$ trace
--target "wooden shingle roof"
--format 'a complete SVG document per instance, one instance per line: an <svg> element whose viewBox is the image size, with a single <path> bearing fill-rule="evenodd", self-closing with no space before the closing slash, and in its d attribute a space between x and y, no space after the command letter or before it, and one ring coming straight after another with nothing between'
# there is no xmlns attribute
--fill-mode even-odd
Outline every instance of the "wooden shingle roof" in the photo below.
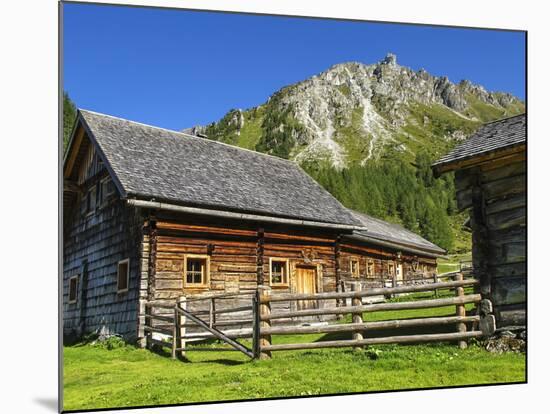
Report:
<svg viewBox="0 0 550 414"><path fill-rule="evenodd" d="M526 114L519 115L484 124L469 138L433 164L433 168L436 174L456 169L466 165L474 164L477 159L493 155L497 155L504 151L510 151L525 144L526 140Z"/></svg>
<svg viewBox="0 0 550 414"><path fill-rule="evenodd" d="M92 141L96 143L108 166L120 184L123 197L172 203L179 205L248 213L276 217L282 217L360 227L361 223L329 193L317 183L294 162L183 133L151 126L85 110L79 110L79 115Z"/></svg>
<svg viewBox="0 0 550 414"><path fill-rule="evenodd" d="M419 235L397 224L387 222L383 220L375 218L366 214L350 210L351 213L362 223L366 230L355 230L352 237L356 236L359 239L363 239L375 244L381 243L383 244L389 242L393 244L395 249L407 251L412 251L418 253L423 252L430 253L437 256L446 254L445 250L425 239Z"/></svg>

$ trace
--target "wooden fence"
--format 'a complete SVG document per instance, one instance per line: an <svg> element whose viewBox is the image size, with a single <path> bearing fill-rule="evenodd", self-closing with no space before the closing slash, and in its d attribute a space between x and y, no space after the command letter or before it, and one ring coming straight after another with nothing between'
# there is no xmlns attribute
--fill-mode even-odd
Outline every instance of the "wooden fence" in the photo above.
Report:
<svg viewBox="0 0 550 414"><path fill-rule="evenodd" d="M254 313L257 308L255 304L255 295L251 293L244 294L227 294L189 298L182 296L175 302L158 301L146 303L145 330L147 347L157 346L163 348L170 348L173 359L179 356L184 357L187 351L241 351L253 358L252 351L234 339L241 338L249 338L253 336L253 329ZM211 339L219 339L232 347L188 347L193 343L204 341ZM226 305L226 301L237 302L238 306Z"/></svg>
<svg viewBox="0 0 550 414"><path fill-rule="evenodd" d="M148 344L170 347L174 359L178 354L184 357L187 350L238 350L253 358L270 358L273 351L349 347L360 349L366 345L436 342L457 342L460 348L465 348L467 339L492 335L495 327L491 304L477 293L465 294L464 288L477 285L478 281L473 279L463 280L462 273L457 273L454 280L436 283L374 288L361 290L359 284L353 284L351 292L330 292L310 294L290 293L272 293L270 287L259 287L254 296L247 296L248 305L216 310L215 304L221 297L189 299L181 297L179 303L166 306L171 316L148 312L148 320L167 323L169 327L164 327L162 323L152 324L146 328ZM363 314L375 312L438 308L454 305L456 315L373 321L363 321ZM344 339L298 343L273 344L272 338L277 335L301 335L323 333L350 333L349 339ZM421 292L431 292L435 290L451 290L454 294L448 297L398 301L381 303L368 303L369 297L378 296L386 297ZM454 326L454 331L442 333L404 334L370 337L364 337L370 332L392 329L399 331L408 328L419 329L443 325ZM189 347L189 342L214 338L224 342L232 348ZM308 318L315 317L335 320L344 315L351 315L351 323L319 323L300 324ZM218 315L242 315L243 311L247 313L248 318L233 318L234 324L239 324L239 329L233 330L223 329L231 325L231 317L225 322L219 323ZM303 309L299 306L291 306L281 310L274 310L276 303L285 302L315 303L315 307ZM187 308L191 301L211 301L208 309L192 312ZM471 303L478 304L476 314L467 315L465 305ZM239 342L236 338L252 338L251 350ZM153 338L152 333L163 334L172 338L171 342ZM148 304L148 309L154 309L160 305ZM467 324L471 325L471 330L467 331ZM189 331L194 327L196 332Z"/></svg>

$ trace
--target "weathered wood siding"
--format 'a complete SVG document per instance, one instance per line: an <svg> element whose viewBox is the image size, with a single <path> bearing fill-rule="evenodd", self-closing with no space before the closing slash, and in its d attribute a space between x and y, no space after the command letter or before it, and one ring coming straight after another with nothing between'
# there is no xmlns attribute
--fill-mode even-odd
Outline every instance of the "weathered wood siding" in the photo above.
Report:
<svg viewBox="0 0 550 414"><path fill-rule="evenodd" d="M402 264L404 282L414 278L424 277L428 280L433 280L433 276L437 271L437 263L435 258L408 255L404 251L398 259L398 251L387 249L382 249L377 246L364 244L357 242L353 244L347 241L342 247L339 259L340 278L349 286L350 283L358 281L366 282L373 281L378 281L382 278L386 278L391 279L393 275L389 273L389 265L393 262L394 274L398 265ZM351 271L351 262L353 258L359 261L359 276L353 275ZM372 274L368 274L367 269L368 262L373 262L373 270Z"/></svg>
<svg viewBox="0 0 550 414"><path fill-rule="evenodd" d="M498 326L525 325L526 281L527 274L526 261L526 161L524 152L501 160L495 160L472 168L456 171L455 179L460 209L470 208L470 213L473 242L473 261L474 271L481 282L481 293L493 302Z"/></svg>
<svg viewBox="0 0 550 414"><path fill-rule="evenodd" d="M135 340L137 335L138 300L141 262L141 249L143 220L137 210L126 206L116 193L103 203L98 203L94 211L82 214L81 207L83 196L91 186L100 186L100 178L106 177L106 173L92 156L86 164L87 170L80 174L82 190L63 223L64 235L63 262L63 298L64 334L75 335L94 332L107 334L114 333L122 335L128 340ZM119 261L129 258L130 271L128 291L123 293L117 293L117 267ZM78 284L78 299L76 303L68 303L68 293L69 277L79 275ZM86 173L91 169L93 174Z"/></svg>
<svg viewBox="0 0 550 414"><path fill-rule="evenodd" d="M334 249L335 235L276 226L266 227L244 223L210 220L165 214L156 218L156 236L154 264L154 270L149 272L148 289L142 289L142 296L147 295L147 301L173 301L182 295L193 298L224 294L253 294L259 284L270 285L270 259L285 259L289 262L288 284L284 286L272 286L273 292L296 292L296 267L300 265L314 267L317 272L317 288L318 292L335 290ZM209 259L210 274L208 283L201 287L186 287L184 281L184 265L187 255L206 255ZM250 303L250 297L241 297L240 299L219 301L225 307L240 306ZM207 301L188 303L188 310L206 310ZM150 236L144 235L144 258L151 246ZM290 307L281 303L276 306Z"/></svg>

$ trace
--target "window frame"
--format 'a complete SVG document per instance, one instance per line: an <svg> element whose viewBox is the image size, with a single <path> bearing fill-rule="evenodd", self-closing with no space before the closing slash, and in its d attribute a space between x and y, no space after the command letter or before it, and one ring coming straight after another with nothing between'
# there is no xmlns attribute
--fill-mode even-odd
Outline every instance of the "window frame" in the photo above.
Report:
<svg viewBox="0 0 550 414"><path fill-rule="evenodd" d="M74 275L69 278L68 293L68 303L71 304L76 304L78 301L78 283L79 275ZM74 299L71 299L71 284L74 279L76 284L75 291L75 295Z"/></svg>
<svg viewBox="0 0 550 414"><path fill-rule="evenodd" d="M116 189L112 180L110 176L107 176L100 180L99 185L99 206L103 207L104 206L108 204L110 198L116 191ZM111 183L110 189L112 187L112 191L108 193L104 193L104 185L109 184L107 183Z"/></svg>
<svg viewBox="0 0 550 414"><path fill-rule="evenodd" d="M396 276L396 266L394 261L388 261L388 272L389 276ZM390 271L390 268L394 269L392 270L394 271Z"/></svg>
<svg viewBox="0 0 550 414"><path fill-rule="evenodd" d="M117 266L117 294L120 294L125 293L129 291L130 267L130 260L131 259L128 258L118 261ZM120 265L125 263L127 265L126 278L126 288L124 289L120 289Z"/></svg>
<svg viewBox="0 0 550 414"><path fill-rule="evenodd" d="M86 191L86 196L85 198L86 202L85 215L88 216L94 214L98 206L98 199L97 201L98 193L97 186L98 185L94 184ZM93 202L93 208L90 206L91 200L95 200ZM91 197L91 196L93 192L93 197Z"/></svg>
<svg viewBox="0 0 550 414"><path fill-rule="evenodd" d="M350 256L349 263L350 275L354 278L359 278L360 276L360 261L358 257L352 256L351 258ZM356 272L353 271L353 265L354 261L357 265Z"/></svg>
<svg viewBox="0 0 550 414"><path fill-rule="evenodd" d="M278 287L288 287L290 282L290 272L289 259L287 258L269 257L269 286ZM280 262L286 264L284 265L286 280L279 283L274 283L272 279L273 274L272 269L273 262Z"/></svg>
<svg viewBox="0 0 550 414"><path fill-rule="evenodd" d="M187 254L184 256L183 277L183 287L186 288L204 289L209 287L210 283L210 256L205 254ZM205 271L203 277L200 278L205 280L200 283L187 283L187 265L188 259L200 259L205 261Z"/></svg>
<svg viewBox="0 0 550 414"><path fill-rule="evenodd" d="M366 275L367 277L371 277L374 276L375 272L375 264L373 259L367 259L366 262ZM372 272L369 271L371 264L372 266Z"/></svg>

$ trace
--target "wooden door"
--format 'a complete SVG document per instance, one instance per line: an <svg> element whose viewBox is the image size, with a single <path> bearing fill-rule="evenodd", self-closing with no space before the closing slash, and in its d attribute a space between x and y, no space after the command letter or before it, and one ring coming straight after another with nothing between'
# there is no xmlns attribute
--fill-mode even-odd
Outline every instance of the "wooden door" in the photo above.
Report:
<svg viewBox="0 0 550 414"><path fill-rule="evenodd" d="M317 271L315 267L302 267L296 266L296 276L295 281L296 293L317 293ZM313 300L301 300L297 302L297 310L316 308L317 301Z"/></svg>

